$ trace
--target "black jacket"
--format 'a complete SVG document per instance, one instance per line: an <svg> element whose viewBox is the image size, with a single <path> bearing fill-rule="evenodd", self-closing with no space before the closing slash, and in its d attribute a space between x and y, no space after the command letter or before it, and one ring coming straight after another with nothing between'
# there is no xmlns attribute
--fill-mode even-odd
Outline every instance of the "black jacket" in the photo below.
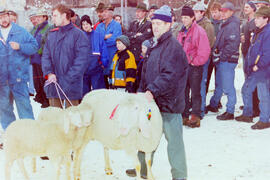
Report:
<svg viewBox="0 0 270 180"><path fill-rule="evenodd" d="M160 37L151 49L150 56L146 60L143 65L143 67L141 79L140 86L138 91L143 92L147 90L151 91L158 106L161 112L176 113L182 113L184 109L185 105L185 89L187 77L187 73L188 65L185 53L182 47L177 40L173 37L171 32L167 32Z"/></svg>
<svg viewBox="0 0 270 180"><path fill-rule="evenodd" d="M129 38L130 40L130 44L131 44L129 48L134 55L136 60L136 62L140 61L141 47L142 42L145 40L152 38L153 35L152 30L152 26L150 21L149 21L145 18L141 24L139 26L139 22L137 20L132 22L126 34ZM137 33L142 33L142 35L140 36L136 36Z"/></svg>
<svg viewBox="0 0 270 180"><path fill-rule="evenodd" d="M233 16L232 16L226 20L221 26L221 28L219 32L218 33L215 44L214 45L214 50L217 48L219 50L220 56L220 61L225 61L233 63L238 63L239 54L240 36L240 21L237 17Z"/></svg>
<svg viewBox="0 0 270 180"><path fill-rule="evenodd" d="M250 20L252 21L248 21L243 25L242 29L242 33L243 33L245 38L245 42L243 43L242 44L241 48L244 58L247 55L249 47L250 47L250 44L252 36L255 32L256 28L255 21L255 19Z"/></svg>

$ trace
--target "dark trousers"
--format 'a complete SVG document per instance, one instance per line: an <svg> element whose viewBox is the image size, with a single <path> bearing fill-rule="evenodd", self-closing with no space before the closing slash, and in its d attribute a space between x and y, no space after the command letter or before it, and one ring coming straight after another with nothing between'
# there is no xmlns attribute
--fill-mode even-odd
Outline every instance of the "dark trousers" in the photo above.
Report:
<svg viewBox="0 0 270 180"><path fill-rule="evenodd" d="M190 108L192 108L192 110L191 114L193 114L199 117L200 117L201 111L201 92L200 94L201 88L201 83L203 70L203 66L195 66L189 65L188 74L188 78L185 91L185 105L186 103L185 109L183 115L183 117L189 117L190 112L189 111ZM191 94L191 102L190 99L190 92Z"/></svg>
<svg viewBox="0 0 270 180"><path fill-rule="evenodd" d="M210 63L209 63L207 76L206 89L206 95L207 95L209 87L211 76L214 69L215 69L215 77L216 75L216 69L214 64L212 60L213 59L210 59Z"/></svg>
<svg viewBox="0 0 270 180"><path fill-rule="evenodd" d="M43 74L42 69L40 64L32 64L33 68L33 75L34 85L36 92L35 101L39 102L41 104L48 104L48 100L45 93L43 88L44 88L45 79L43 78Z"/></svg>
<svg viewBox="0 0 270 180"><path fill-rule="evenodd" d="M67 108L71 106L71 103L70 105L69 101L65 100L61 100L61 102L59 98L49 98L49 103L51 107L56 107L63 108L62 105L63 104L64 105L65 103L65 108ZM70 100L72 104L73 105L75 106L79 105L79 100ZM62 101L62 104L61 103Z"/></svg>

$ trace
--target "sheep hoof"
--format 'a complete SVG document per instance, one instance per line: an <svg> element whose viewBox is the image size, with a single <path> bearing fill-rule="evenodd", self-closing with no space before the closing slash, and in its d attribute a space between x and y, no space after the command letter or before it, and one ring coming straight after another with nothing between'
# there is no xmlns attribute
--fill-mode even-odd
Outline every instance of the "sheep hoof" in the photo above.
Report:
<svg viewBox="0 0 270 180"><path fill-rule="evenodd" d="M105 169L106 175L112 175L113 173L111 169Z"/></svg>

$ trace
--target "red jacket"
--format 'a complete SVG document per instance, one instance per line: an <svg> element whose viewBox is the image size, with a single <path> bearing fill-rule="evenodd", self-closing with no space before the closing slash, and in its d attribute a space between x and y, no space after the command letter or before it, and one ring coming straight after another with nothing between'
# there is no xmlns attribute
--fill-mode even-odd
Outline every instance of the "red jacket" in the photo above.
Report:
<svg viewBox="0 0 270 180"><path fill-rule="evenodd" d="M210 47L208 38L206 33L205 30L194 21L192 25L187 31L185 34L184 29L184 28L180 31L177 39L183 47L183 48L186 53L187 59L188 59L188 63L195 66L203 65L208 61L211 49ZM184 43L183 41L184 38Z"/></svg>

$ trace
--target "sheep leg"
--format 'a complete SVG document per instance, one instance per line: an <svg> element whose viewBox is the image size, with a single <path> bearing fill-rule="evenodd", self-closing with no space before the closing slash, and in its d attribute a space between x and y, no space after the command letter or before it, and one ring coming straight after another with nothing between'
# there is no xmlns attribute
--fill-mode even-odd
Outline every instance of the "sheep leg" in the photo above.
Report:
<svg viewBox="0 0 270 180"><path fill-rule="evenodd" d="M133 156L131 157L134 157L135 167L137 177L136 180L143 180L141 177L141 171L140 173L141 169L141 164L137 155L138 153L138 151L133 151L135 152L131 151L133 152L129 154ZM130 150L129 152L131 152Z"/></svg>
<svg viewBox="0 0 270 180"><path fill-rule="evenodd" d="M36 173L36 158L34 156L32 159L32 163L33 173Z"/></svg>
<svg viewBox="0 0 270 180"><path fill-rule="evenodd" d="M59 180L60 178L61 163L63 158L62 157L58 157L50 156L50 159L54 166L55 166L56 172L56 179Z"/></svg>
<svg viewBox="0 0 270 180"><path fill-rule="evenodd" d="M67 180L70 180L70 169L71 163L70 154L68 153L65 157L65 162L66 170L66 174Z"/></svg>
<svg viewBox="0 0 270 180"><path fill-rule="evenodd" d="M29 180L29 178L26 171L23 160L22 158L18 159L17 160L19 167L25 178L25 179Z"/></svg>
<svg viewBox="0 0 270 180"><path fill-rule="evenodd" d="M10 180L10 171L14 161L14 159L6 158L5 165L5 176L6 180Z"/></svg>
<svg viewBox="0 0 270 180"><path fill-rule="evenodd" d="M147 176L148 180L154 180L154 178L151 167L152 162L151 161L151 157L152 153L145 153L145 159L147 167Z"/></svg>
<svg viewBox="0 0 270 180"><path fill-rule="evenodd" d="M105 173L108 175L112 175L113 173L110 163L109 153L109 149L106 147L104 147L104 152L105 166Z"/></svg>

